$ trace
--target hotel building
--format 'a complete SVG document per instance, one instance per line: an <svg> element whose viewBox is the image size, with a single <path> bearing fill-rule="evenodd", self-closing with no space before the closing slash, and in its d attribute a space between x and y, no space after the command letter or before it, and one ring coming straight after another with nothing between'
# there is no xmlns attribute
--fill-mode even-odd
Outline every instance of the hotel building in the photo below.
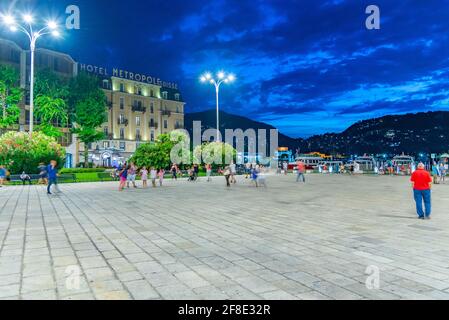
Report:
<svg viewBox="0 0 449 320"><path fill-rule="evenodd" d="M78 63L67 54L39 48L36 50L35 69L49 69L61 77L70 78L76 76L80 71L98 75L99 83L107 98L107 121L101 128L105 134L106 139L92 144L88 146L90 160L99 166L112 166L126 161L135 151L140 144L154 141L158 135L172 131L176 129L184 128L184 110L185 104L182 100L177 84L163 81L153 77L117 69L111 69ZM13 129L23 131L29 131L29 105L30 53L11 41L0 39L0 63L12 66L20 72L20 84L27 92L20 106L21 112L19 122ZM76 139L76 135L70 134L70 128L63 128L64 135L59 142L67 149L67 167L73 167L80 162L84 161L83 155L85 146Z"/></svg>

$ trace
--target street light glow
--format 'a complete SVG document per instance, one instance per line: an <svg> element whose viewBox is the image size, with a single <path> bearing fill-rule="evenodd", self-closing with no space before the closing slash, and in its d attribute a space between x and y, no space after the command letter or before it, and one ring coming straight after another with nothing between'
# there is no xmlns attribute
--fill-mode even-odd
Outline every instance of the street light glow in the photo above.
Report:
<svg viewBox="0 0 449 320"><path fill-rule="evenodd" d="M16 26L12 25L11 27L10 25L10 31L15 32L18 30Z"/></svg>
<svg viewBox="0 0 449 320"><path fill-rule="evenodd" d="M8 15L5 15L3 18L5 24L7 25L11 25L15 24L15 20L12 16Z"/></svg>
<svg viewBox="0 0 449 320"><path fill-rule="evenodd" d="M53 29L52 34L54 37L59 37L60 36L60 32L56 30L54 30Z"/></svg>
<svg viewBox="0 0 449 320"><path fill-rule="evenodd" d="M208 72L204 74L200 77L200 81L203 83L210 82L214 87L215 85L216 93L216 107L217 127L217 140L220 140L220 123L219 118L220 120L219 111L219 91L220 87L223 83L227 84L233 82L236 78L233 74L227 73L223 71L220 71L216 73L216 78L214 78L210 72Z"/></svg>
<svg viewBox="0 0 449 320"><path fill-rule="evenodd" d="M57 23L54 21L49 21L47 25L49 29L54 30L58 27Z"/></svg>
<svg viewBox="0 0 449 320"><path fill-rule="evenodd" d="M30 14L26 14L23 16L23 20L28 23L32 23L33 22L33 18Z"/></svg>

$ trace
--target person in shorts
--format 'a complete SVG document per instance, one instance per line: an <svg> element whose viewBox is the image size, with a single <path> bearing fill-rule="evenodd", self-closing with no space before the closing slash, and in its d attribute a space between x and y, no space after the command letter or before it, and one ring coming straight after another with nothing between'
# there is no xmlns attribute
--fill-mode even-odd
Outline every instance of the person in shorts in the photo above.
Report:
<svg viewBox="0 0 449 320"><path fill-rule="evenodd" d="M127 185L128 189L130 186L130 182L132 183L134 188L137 188L136 183L137 167L133 164L135 163L131 163L129 168L128 170L127 181Z"/></svg>

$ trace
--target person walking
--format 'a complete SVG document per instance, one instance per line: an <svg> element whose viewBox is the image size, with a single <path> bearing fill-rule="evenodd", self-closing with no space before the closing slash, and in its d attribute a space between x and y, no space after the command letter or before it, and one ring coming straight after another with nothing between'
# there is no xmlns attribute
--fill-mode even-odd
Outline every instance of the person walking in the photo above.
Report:
<svg viewBox="0 0 449 320"><path fill-rule="evenodd" d="M172 176L175 181L177 180L178 168L176 164L173 164L171 168L171 170Z"/></svg>
<svg viewBox="0 0 449 320"><path fill-rule="evenodd" d="M211 177L212 173L212 165L210 164L206 164L206 170L207 182L208 182L212 181Z"/></svg>
<svg viewBox="0 0 449 320"><path fill-rule="evenodd" d="M231 160L231 163L229 167L231 173L230 180L231 183L236 184L237 180L236 182L236 178L237 170L236 165L233 160L232 162Z"/></svg>
<svg viewBox="0 0 449 320"><path fill-rule="evenodd" d="M199 176L199 167L196 163L193 167L194 182L195 181L197 181Z"/></svg>
<svg viewBox="0 0 449 320"><path fill-rule="evenodd" d="M136 180L137 168L134 163L131 163L128 170L127 182L127 186L129 189L130 185L130 181L132 183L134 188L137 188L136 184Z"/></svg>
<svg viewBox="0 0 449 320"><path fill-rule="evenodd" d="M39 179L38 184L42 184L47 185L48 183L48 178L47 167L44 163L40 163L38 167L39 173Z"/></svg>
<svg viewBox="0 0 449 320"><path fill-rule="evenodd" d="M51 192L51 186L54 185L55 187L56 192L59 193L61 192L58 186L58 180L57 182L58 172L57 163L55 160L51 160L51 161L47 168L48 177L47 194L49 195L53 194Z"/></svg>
<svg viewBox="0 0 449 320"><path fill-rule="evenodd" d="M297 177L296 182L299 182L301 179L304 184L306 182L305 177L305 165L302 161L298 161L297 166Z"/></svg>
<svg viewBox="0 0 449 320"><path fill-rule="evenodd" d="M141 176L141 177L143 188L147 188L148 184L147 186L148 176L148 171L146 167L144 166L140 172Z"/></svg>
<svg viewBox="0 0 449 320"><path fill-rule="evenodd" d="M159 183L160 187L164 186L163 185L164 178L165 174L165 170L164 169L160 169L158 173Z"/></svg>
<svg viewBox="0 0 449 320"><path fill-rule="evenodd" d="M445 183L446 171L445 165L442 163L440 163L439 168L440 179L440 183Z"/></svg>
<svg viewBox="0 0 449 320"><path fill-rule="evenodd" d="M6 178L6 170L4 166L2 165L0 165L0 187L3 187L4 186L4 182Z"/></svg>
<svg viewBox="0 0 449 320"><path fill-rule="evenodd" d="M231 171L228 165L226 168L225 166L225 170L224 168L223 174L226 180L227 187L231 187L230 181Z"/></svg>
<svg viewBox="0 0 449 320"><path fill-rule="evenodd" d="M437 163L435 161L432 166L432 170L433 182L435 184L439 184L440 175L439 171L439 167Z"/></svg>
<svg viewBox="0 0 449 320"><path fill-rule="evenodd" d="M128 171L129 167L127 166L123 166L122 170L119 173L120 180L119 187L119 191L123 191L125 187L127 180L128 175Z"/></svg>
<svg viewBox="0 0 449 320"><path fill-rule="evenodd" d="M152 187L154 188L156 187L157 171L153 166L150 171L150 176L152 183Z"/></svg>
<svg viewBox="0 0 449 320"><path fill-rule="evenodd" d="M416 201L416 208L419 219L430 219L431 213L431 194L432 178L429 172L426 171L423 163L420 163L417 168L417 169L412 175L411 180L413 188L415 203ZM425 211L423 209L423 203L424 201Z"/></svg>

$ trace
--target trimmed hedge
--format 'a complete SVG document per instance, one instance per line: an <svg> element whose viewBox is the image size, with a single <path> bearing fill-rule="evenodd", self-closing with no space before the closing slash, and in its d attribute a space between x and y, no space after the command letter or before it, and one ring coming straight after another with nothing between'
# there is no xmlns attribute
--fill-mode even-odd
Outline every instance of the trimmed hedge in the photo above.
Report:
<svg viewBox="0 0 449 320"><path fill-rule="evenodd" d="M106 169L104 168L64 168L65 169L61 169L60 172L62 174L70 174L89 173L101 173L106 171Z"/></svg>

